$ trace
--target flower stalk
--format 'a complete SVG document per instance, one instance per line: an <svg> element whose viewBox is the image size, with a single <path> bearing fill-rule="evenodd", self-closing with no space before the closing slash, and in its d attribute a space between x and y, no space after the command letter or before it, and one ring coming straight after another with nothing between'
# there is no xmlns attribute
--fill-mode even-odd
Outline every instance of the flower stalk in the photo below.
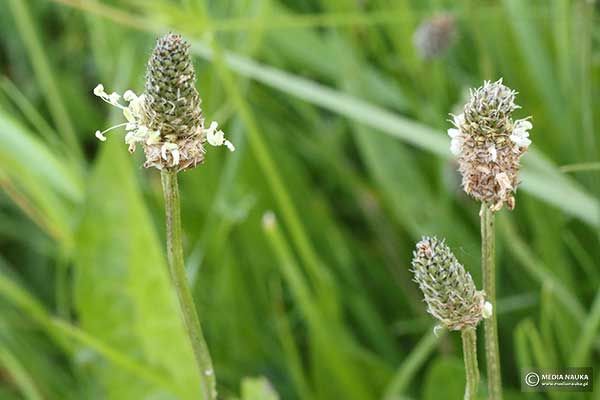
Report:
<svg viewBox="0 0 600 400"><path fill-rule="evenodd" d="M481 222L482 264L483 288L486 293L487 299L492 305L492 309L496 310L495 263L495 239L494 212L488 203L482 203L480 214ZM496 313L494 311L491 316L484 321L484 331L488 386L489 400L502 400L502 392L500 363L498 333Z"/></svg>
<svg viewBox="0 0 600 400"><path fill-rule="evenodd" d="M182 234L180 210L180 202L177 172L171 169L162 169L161 176L165 205L167 240L167 256L170 275L179 301L181 312L184 320L185 328L190 340L196 361L200 371L200 379L204 400L216 399L216 381L211 359L197 313L191 292L187 283L187 276L185 271L182 242Z"/></svg>
<svg viewBox="0 0 600 400"><path fill-rule="evenodd" d="M461 332L466 378L466 385L464 399L467 400L475 400L477 397L478 387L480 378L477 357L477 344L476 346L477 337L475 328L465 328L461 330Z"/></svg>

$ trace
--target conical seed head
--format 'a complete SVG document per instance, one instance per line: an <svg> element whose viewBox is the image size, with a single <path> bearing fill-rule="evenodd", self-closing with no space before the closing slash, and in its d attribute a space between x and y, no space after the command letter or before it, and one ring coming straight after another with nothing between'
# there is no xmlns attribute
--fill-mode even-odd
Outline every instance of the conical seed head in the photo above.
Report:
<svg viewBox="0 0 600 400"><path fill-rule="evenodd" d="M145 86L145 93L146 97L144 115L148 128L158 131L163 138L175 137L179 138L195 134L196 130L202 125L202 111L200 107L201 99L195 87L195 73L189 51L190 45L178 34L169 33L158 40L154 49L148 61Z"/></svg>
<svg viewBox="0 0 600 400"><path fill-rule="evenodd" d="M468 326L475 327L483 317L485 300L483 291L477 291L471 276L457 260L451 250L443 241L433 237L424 237L417 245L413 254L412 269L416 283L418 283L428 307L428 312L440 321L442 325L452 330L459 330Z"/></svg>

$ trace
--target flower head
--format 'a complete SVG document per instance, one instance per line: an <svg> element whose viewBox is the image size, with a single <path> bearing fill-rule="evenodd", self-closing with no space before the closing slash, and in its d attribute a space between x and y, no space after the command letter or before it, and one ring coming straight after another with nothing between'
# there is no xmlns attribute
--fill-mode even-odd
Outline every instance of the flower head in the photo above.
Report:
<svg viewBox="0 0 600 400"><path fill-rule="evenodd" d="M515 203L513 195L518 185L518 174L520 167L520 159L531 143L528 131L533 127L528 118L513 121L511 115L519 106L515 104L516 92L504 85L501 79L495 82L485 81L483 86L471 91L469 100L464 107L464 112L453 117L454 128L448 129L448 134L451 138L450 148L452 153L458 157L459 169L463 179L463 187L466 192L477 200L490 203L494 211L500 210L505 203L511 210Z"/></svg>
<svg viewBox="0 0 600 400"><path fill-rule="evenodd" d="M103 84L97 85L92 92L106 102L121 109L127 121L102 131L96 131L96 137L102 141L106 140L106 133L116 128L126 127L125 143L129 145L129 151L134 152L138 144L143 147L146 157L145 167L155 167L159 169L174 169L178 171L192 168L204 161L205 149L203 145L208 141L211 146L225 146L231 151L235 150L234 145L225 138L223 131L217 129L217 123L213 121L208 129L204 127L204 120L200 106L201 100L195 86L195 74L189 53L189 45L180 35L169 33L158 40L149 60L146 77L145 92L139 95L131 90L125 91L122 97L117 92L106 93ZM121 97L127 104L120 104Z"/></svg>
<svg viewBox="0 0 600 400"><path fill-rule="evenodd" d="M456 35L456 25L454 16L450 14L443 14L432 17L426 20L417 27L413 36L413 44L416 50L422 58L427 60L440 57L454 42Z"/></svg>
<svg viewBox="0 0 600 400"><path fill-rule="evenodd" d="M418 283L428 307L427 311L440 321L441 325L451 330L458 330L468 327L475 327L482 318L488 318L491 314L491 303L485 301L485 295L483 291L478 291L470 275L459 262L446 244L434 237L423 237L421 241L417 243L416 249L413 253L412 268L414 275L414 281Z"/></svg>

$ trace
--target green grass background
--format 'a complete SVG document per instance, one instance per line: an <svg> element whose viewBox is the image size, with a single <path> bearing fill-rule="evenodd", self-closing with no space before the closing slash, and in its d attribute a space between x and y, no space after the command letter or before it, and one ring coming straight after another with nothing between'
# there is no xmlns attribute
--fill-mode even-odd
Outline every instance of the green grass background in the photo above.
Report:
<svg viewBox="0 0 600 400"><path fill-rule="evenodd" d="M600 394L525 394L520 392L520 367L594 366L600 374L600 174L599 157L600 31L598 2L580 0L214 0L121 0L0 0L0 399L198 399L197 372L169 283L164 254L164 225L159 173L141 168L142 154L128 156L121 132L112 132L107 143L98 142L92 133L123 119L91 93L99 81L109 90L142 92L145 62L157 36L173 29L191 41L206 119L219 121L238 148L235 154L211 147L205 165L181 175L185 255L195 298L214 360L221 399L274 400L273 387L282 399L339 400L460 399L464 383L459 335L451 333L437 337L408 269L414 244L422 234L444 236L480 287L478 204L463 195L445 131L450 126L447 116L465 101L469 88L499 77L519 92L517 117L533 116L532 146L525 158L515 212L501 211L497 219L498 312L503 383L507 399L600 399ZM411 36L422 19L447 11L456 16L458 35L455 45L441 58L426 62L417 57ZM271 210L276 221L263 228L263 215ZM485 378L483 351L480 340L480 367Z"/></svg>

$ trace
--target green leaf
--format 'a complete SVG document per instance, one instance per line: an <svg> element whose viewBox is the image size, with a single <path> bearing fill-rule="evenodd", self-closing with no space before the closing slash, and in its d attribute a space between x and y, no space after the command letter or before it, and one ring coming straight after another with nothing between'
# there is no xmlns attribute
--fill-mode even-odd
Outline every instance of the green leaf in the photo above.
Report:
<svg viewBox="0 0 600 400"><path fill-rule="evenodd" d="M50 186L54 190L69 200L76 201L82 198L82 187L80 178L67 163L48 150L46 146L26 128L9 115L4 109L0 108L0 161L4 168L9 172L13 169L23 170L30 174L36 179L38 184Z"/></svg>
<svg viewBox="0 0 600 400"><path fill-rule="evenodd" d="M69 241L71 233L72 207L82 199L82 183L71 164L66 160L60 158L49 150L40 139L35 136L24 126L8 115L7 111L0 107L0 180L4 181L3 186L10 185L9 192L17 203L46 231L55 238Z"/></svg>
<svg viewBox="0 0 600 400"><path fill-rule="evenodd" d="M102 152L91 178L83 220L77 236L76 275L76 305L84 330L136 360L164 373L177 389L181 398L196 399L201 398L197 369L188 339L184 332L175 296L171 289L161 244L158 240L134 177L131 163L120 141L112 141L102 148ZM153 395L173 398L159 388L115 370L109 365L97 362L97 372L104 384L107 399L130 399Z"/></svg>
<svg viewBox="0 0 600 400"><path fill-rule="evenodd" d="M32 378L25 368L13 354L6 348L0 347L0 364L4 366L9 374L14 380L16 384L22 391L26 398L32 400L41 400L42 398Z"/></svg>
<svg viewBox="0 0 600 400"><path fill-rule="evenodd" d="M439 358L434 361L428 371L424 382L422 400L436 400L440 398L440 388L443 388L444 398L451 399L460 399L464 397L465 383L465 369L462 361L454 356L450 358Z"/></svg>

